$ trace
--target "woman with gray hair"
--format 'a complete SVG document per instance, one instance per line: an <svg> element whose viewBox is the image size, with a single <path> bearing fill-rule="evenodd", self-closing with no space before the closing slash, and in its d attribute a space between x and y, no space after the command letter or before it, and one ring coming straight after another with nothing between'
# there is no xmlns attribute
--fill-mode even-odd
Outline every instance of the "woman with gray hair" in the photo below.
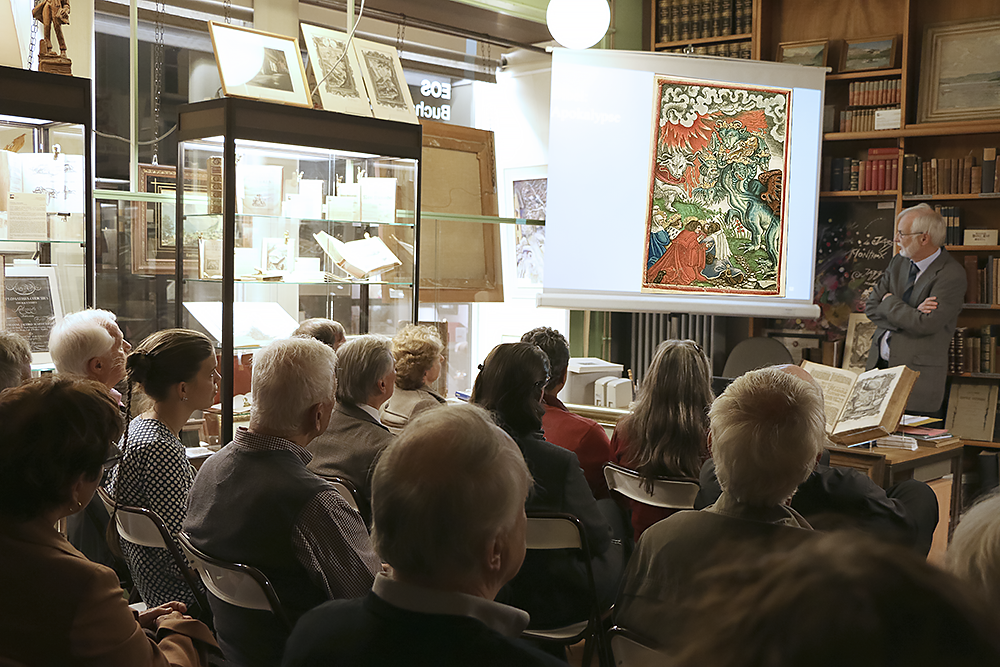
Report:
<svg viewBox="0 0 1000 667"><path fill-rule="evenodd" d="M0 332L0 392L4 389L17 386L30 378L31 371L30 367L32 356L28 341L24 337L12 332Z"/></svg>
<svg viewBox="0 0 1000 667"><path fill-rule="evenodd" d="M406 325L392 340L392 351L395 359L396 387L391 397L380 409L380 419L397 436L410 420L418 413L446 402L430 387L440 376L444 359L442 354L443 344L436 332L429 326Z"/></svg>
<svg viewBox="0 0 1000 667"><path fill-rule="evenodd" d="M964 514L955 531L946 556L947 569L970 584L982 593L986 601L996 610L1000 611L1000 494L995 493L982 499Z"/></svg>

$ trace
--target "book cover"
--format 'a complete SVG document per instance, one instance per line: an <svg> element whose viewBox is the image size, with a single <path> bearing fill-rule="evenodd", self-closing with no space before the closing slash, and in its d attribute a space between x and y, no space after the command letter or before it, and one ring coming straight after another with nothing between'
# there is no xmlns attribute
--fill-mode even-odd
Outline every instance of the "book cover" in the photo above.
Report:
<svg viewBox="0 0 1000 667"><path fill-rule="evenodd" d="M902 186L904 195L913 195L917 194L917 162L915 154L905 154L903 158L903 181Z"/></svg>
<svg viewBox="0 0 1000 667"><path fill-rule="evenodd" d="M993 436L996 418L997 402L1000 388L997 383L971 380L954 380L950 388L945 427L951 434L963 439L991 441Z"/></svg>
<svg viewBox="0 0 1000 667"><path fill-rule="evenodd" d="M990 193L995 192L994 185L996 178L996 148L984 148L984 153L982 169L982 185L981 192L986 193Z"/></svg>

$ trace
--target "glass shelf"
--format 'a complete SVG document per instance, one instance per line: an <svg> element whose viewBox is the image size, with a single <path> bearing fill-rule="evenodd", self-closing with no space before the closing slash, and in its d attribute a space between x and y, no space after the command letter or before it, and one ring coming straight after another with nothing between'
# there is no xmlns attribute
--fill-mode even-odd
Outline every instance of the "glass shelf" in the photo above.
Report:
<svg viewBox="0 0 1000 667"><path fill-rule="evenodd" d="M59 239L0 239L0 244L18 244L27 243L34 244L38 243L53 244L74 244L81 245L86 242L82 239L69 240Z"/></svg>
<svg viewBox="0 0 1000 667"><path fill-rule="evenodd" d="M413 282L371 281L331 281L327 282L309 281L285 281L271 280L267 281L259 280L241 280L237 278L234 282L235 285L241 286L252 285L270 286L289 285L309 285L329 287L349 287L357 285L382 285L404 287L413 287ZM184 281L195 283L215 283L220 284L224 281L220 278L213 279L211 278L188 278Z"/></svg>
<svg viewBox="0 0 1000 667"><path fill-rule="evenodd" d="M252 218L287 223L295 222L316 224L317 223L349 224L357 226L393 226L413 228L415 223L365 221L306 218L243 213L245 214L236 214L236 219L247 219ZM222 218L224 214L210 213L184 214L184 219L205 219Z"/></svg>

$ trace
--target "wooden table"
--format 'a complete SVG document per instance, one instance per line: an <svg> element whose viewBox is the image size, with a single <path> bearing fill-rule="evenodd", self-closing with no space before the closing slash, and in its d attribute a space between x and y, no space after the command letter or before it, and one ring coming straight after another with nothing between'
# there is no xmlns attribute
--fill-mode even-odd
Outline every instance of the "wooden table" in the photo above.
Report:
<svg viewBox="0 0 1000 667"><path fill-rule="evenodd" d="M951 498L949 518L949 538L957 523L961 509L962 478L964 445L959 441L939 447L919 446L917 450L909 450L876 447L869 449L865 447L848 448L837 446L829 446L831 465L859 469L883 488L887 489L897 483L914 477L919 470L945 461L949 462L952 479Z"/></svg>

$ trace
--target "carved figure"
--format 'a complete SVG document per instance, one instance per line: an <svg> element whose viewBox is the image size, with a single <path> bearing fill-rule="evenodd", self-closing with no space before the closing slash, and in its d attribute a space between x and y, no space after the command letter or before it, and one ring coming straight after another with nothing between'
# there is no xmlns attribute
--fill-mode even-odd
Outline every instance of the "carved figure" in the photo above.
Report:
<svg viewBox="0 0 1000 667"><path fill-rule="evenodd" d="M39 45L39 71L44 71L61 74L70 75L71 61L66 55L67 49L62 29L63 25L69 24L70 6L69 0L38 0L32 10L32 17L42 24L42 38ZM54 30L59 47L59 55L52 48L51 34Z"/></svg>

